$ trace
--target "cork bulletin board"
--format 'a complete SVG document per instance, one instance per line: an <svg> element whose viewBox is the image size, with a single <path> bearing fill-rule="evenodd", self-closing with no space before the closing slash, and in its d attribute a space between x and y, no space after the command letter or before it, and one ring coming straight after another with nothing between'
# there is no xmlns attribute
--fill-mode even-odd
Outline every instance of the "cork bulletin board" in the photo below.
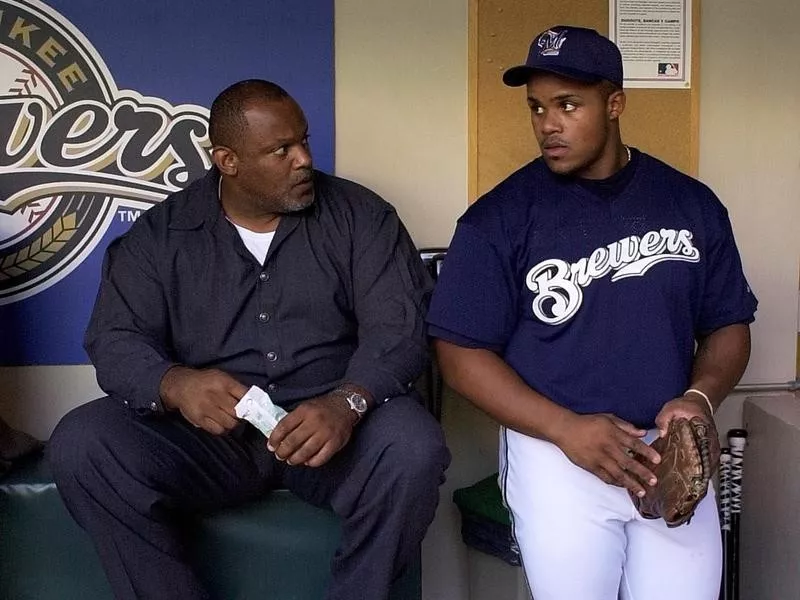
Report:
<svg viewBox="0 0 800 600"><path fill-rule="evenodd" d="M523 88L509 88L502 83L501 76L507 68L524 62L530 43L535 35L550 26L565 24L594 28L604 35L608 34L608 0L470 0L469 63L469 184L470 202L489 190L506 176L539 154L531 126ZM696 176L698 168L699 60L699 18L700 0L692 2L692 87L688 89L626 89L627 105L621 120L623 141L653 155L685 172Z"/></svg>

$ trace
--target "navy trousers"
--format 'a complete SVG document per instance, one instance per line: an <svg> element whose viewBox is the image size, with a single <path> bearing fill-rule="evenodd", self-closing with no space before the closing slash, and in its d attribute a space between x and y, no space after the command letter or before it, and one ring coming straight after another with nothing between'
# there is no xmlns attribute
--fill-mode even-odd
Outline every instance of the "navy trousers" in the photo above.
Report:
<svg viewBox="0 0 800 600"><path fill-rule="evenodd" d="M331 564L332 579L326 600L351 600L358 597L378 600L387 598L390 587L420 543L433 518L438 499L438 489L450 460L441 427L413 396L395 398L371 412L355 429L349 444L321 468L285 465L267 450L265 437L246 422L225 436L214 436L187 423L179 414L139 417L117 400L106 397L78 407L64 417L52 435L47 452L59 492L72 515L92 538L117 600L205 600L210 598L189 563L182 533L187 515L203 514L250 501L275 488L285 487L313 505L331 507L343 520L342 540Z"/></svg>

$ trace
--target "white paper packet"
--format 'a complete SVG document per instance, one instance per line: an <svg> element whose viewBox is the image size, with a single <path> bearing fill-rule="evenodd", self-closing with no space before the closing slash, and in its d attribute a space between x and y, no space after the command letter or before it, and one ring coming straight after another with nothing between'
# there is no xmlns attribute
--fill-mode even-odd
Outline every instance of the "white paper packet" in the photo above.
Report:
<svg viewBox="0 0 800 600"><path fill-rule="evenodd" d="M277 424L288 412L273 403L268 393L257 386L252 386L236 405L235 410L237 417L245 419L256 427L268 438Z"/></svg>

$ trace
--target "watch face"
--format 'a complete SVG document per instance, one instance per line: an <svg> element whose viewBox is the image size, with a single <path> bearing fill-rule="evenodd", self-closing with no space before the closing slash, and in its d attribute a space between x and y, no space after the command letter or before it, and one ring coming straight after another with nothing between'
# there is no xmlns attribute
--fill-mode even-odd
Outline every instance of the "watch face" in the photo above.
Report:
<svg viewBox="0 0 800 600"><path fill-rule="evenodd" d="M348 396L348 400L351 407L358 413L363 414L368 408L366 399L361 395L357 393L353 393Z"/></svg>

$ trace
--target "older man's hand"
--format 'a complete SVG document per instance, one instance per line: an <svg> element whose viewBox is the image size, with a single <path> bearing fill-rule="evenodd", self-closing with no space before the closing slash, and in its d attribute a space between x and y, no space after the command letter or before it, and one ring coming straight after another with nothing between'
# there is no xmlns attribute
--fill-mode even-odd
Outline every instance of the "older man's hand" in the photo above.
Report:
<svg viewBox="0 0 800 600"><path fill-rule="evenodd" d="M226 373L217 369L199 370L181 366L175 366L168 370L160 382L160 393L164 407L168 410L178 410L190 423L215 435L220 435L234 428L239 422L235 412L235 407L241 397L246 393L248 388Z"/></svg>
<svg viewBox="0 0 800 600"><path fill-rule="evenodd" d="M268 440L268 448L273 451L278 459L286 461L289 465L305 465L311 467L319 467L326 463L348 443L354 427L358 420L357 416L340 394L331 393L304 401L278 423Z"/></svg>

